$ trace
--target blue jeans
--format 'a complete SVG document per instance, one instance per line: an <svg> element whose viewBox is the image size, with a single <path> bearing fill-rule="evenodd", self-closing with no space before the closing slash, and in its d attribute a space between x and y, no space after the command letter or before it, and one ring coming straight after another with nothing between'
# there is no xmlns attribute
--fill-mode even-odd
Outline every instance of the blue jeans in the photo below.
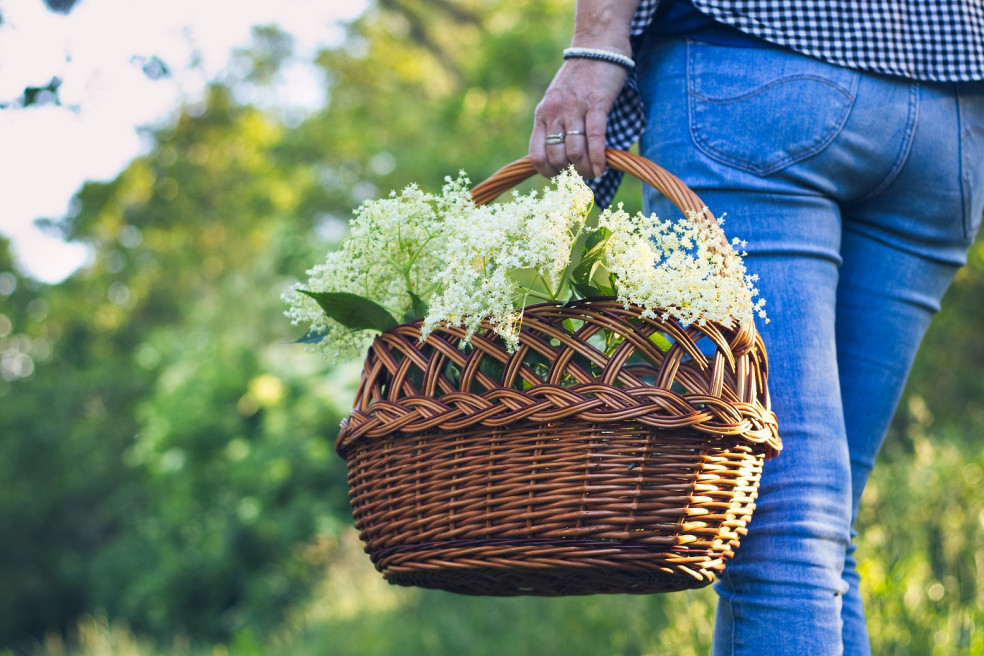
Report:
<svg viewBox="0 0 984 656"><path fill-rule="evenodd" d="M955 272L962 265L984 209L984 83L924 84L837 67L775 47L730 47L678 40L652 41L637 53L648 124L641 152L683 178L718 216L726 212L725 232L748 240L746 266L757 275L771 323L759 322L770 360L770 388L784 446L782 454L766 464L756 511L738 552L716 584L719 600L714 637L714 654L870 654L852 545L852 528L863 491L923 334ZM666 218L680 215L663 197L647 189L646 209Z"/></svg>

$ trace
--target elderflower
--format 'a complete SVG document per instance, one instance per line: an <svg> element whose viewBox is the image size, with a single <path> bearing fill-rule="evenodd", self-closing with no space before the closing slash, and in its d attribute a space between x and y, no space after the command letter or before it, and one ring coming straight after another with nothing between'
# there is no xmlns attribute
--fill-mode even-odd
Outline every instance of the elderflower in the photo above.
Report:
<svg viewBox="0 0 984 656"><path fill-rule="evenodd" d="M599 226L611 232L605 246L602 264L617 280L617 296L626 306L635 305L643 308L643 317L668 319L672 315L684 326L694 323L702 325L709 321L730 325L750 322L755 311L765 319L764 300L751 301L758 294L754 284L756 277L747 275L740 255L720 240L720 233L712 219L691 212L687 220L672 222L638 214L630 217L620 206L613 210L609 208L599 217Z"/></svg>
<svg viewBox="0 0 984 656"><path fill-rule="evenodd" d="M338 250L328 254L325 262L307 271L309 278L306 285L297 285L282 297L289 307L286 313L294 324L309 324L309 335L322 336L316 345L326 355L338 358L352 357L361 354L374 336L368 330L354 331L327 316L315 300L302 293L301 289L323 292L348 292L375 301L397 319L402 319L413 302L410 292L425 300L435 293L434 279L437 271L444 269L445 239L443 221L446 214L463 214L475 206L468 191L469 181L462 175L456 180L448 179L440 197L425 193L415 185L407 186L401 194L392 193L389 198L364 202L355 212L350 235Z"/></svg>
<svg viewBox="0 0 984 656"><path fill-rule="evenodd" d="M728 325L750 322L756 312L764 319L763 300L754 301L756 277L747 275L739 252L746 245L738 239L730 245L722 240L718 219L697 213L677 223L624 212L621 206L602 212L595 227L587 225L594 195L572 168L555 177L553 185L541 194L513 195L510 202L475 206L464 175L448 180L440 195L429 195L412 185L386 199L366 202L356 212L349 238L321 264L308 271L309 280L283 296L289 307L286 313L294 323L311 325L304 342L315 343L324 354L343 359L363 352L376 333L400 322L422 319L422 340L440 326L464 327L463 348L485 322L512 353L518 346L524 306L541 301L563 302L586 295L613 294L624 304L640 307L643 316L700 325L710 321Z"/></svg>
<svg viewBox="0 0 984 656"><path fill-rule="evenodd" d="M593 201L593 194L572 169L555 177L555 186L538 198L535 191L525 196L514 195L512 202L479 207L472 211L447 216L445 221L447 254L444 268L435 278L443 290L433 301L423 327L424 337L441 324L462 325L467 329L465 343L486 319L511 351L517 346L522 310L532 295L535 300L556 300L568 291L564 274L570 262L572 246L582 230Z"/></svg>

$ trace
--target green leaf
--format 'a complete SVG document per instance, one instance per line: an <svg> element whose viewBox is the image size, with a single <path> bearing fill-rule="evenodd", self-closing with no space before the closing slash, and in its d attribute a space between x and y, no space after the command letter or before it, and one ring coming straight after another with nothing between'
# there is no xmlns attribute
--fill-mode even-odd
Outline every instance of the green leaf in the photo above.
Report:
<svg viewBox="0 0 984 656"><path fill-rule="evenodd" d="M597 261L603 255L605 247L612 234L610 230L601 226L591 232L585 242L585 254L581 260L588 259L592 261Z"/></svg>
<svg viewBox="0 0 984 656"><path fill-rule="evenodd" d="M315 344L320 343L323 338L325 337L326 333L322 331L318 331L310 330L305 335L298 339L289 343L294 344Z"/></svg>
<svg viewBox="0 0 984 656"><path fill-rule="evenodd" d="M651 341L664 352L668 352L672 345L672 344L666 337L663 333L659 332L654 332L650 337L650 341Z"/></svg>
<svg viewBox="0 0 984 656"><path fill-rule="evenodd" d="M408 293L411 298L411 305L405 313L403 319L406 324L423 318L428 314L429 306L421 298L411 291L408 290Z"/></svg>
<svg viewBox="0 0 984 656"><path fill-rule="evenodd" d="M589 282L597 269L604 252L605 245L612 232L605 228L600 228L591 232L584 244L584 253L579 262L572 272L572 278L577 283L585 284Z"/></svg>
<svg viewBox="0 0 984 656"><path fill-rule="evenodd" d="M574 283L574 287L580 296L583 298L611 295L587 283Z"/></svg>
<svg viewBox="0 0 984 656"><path fill-rule="evenodd" d="M616 291L614 278L604 268L599 261L595 261L586 271L577 272L578 276L573 283L575 288L583 297L600 296L616 296Z"/></svg>
<svg viewBox="0 0 984 656"><path fill-rule="evenodd" d="M591 231L585 242L585 248L587 252L594 252L600 248L603 249L604 245L612 235L612 231L607 228L603 227L599 227Z"/></svg>
<svg viewBox="0 0 984 656"><path fill-rule="evenodd" d="M375 330L382 332L396 327L398 323L387 310L375 302L355 294L344 292L314 292L306 290L297 290L314 299L325 313L329 317L352 330Z"/></svg>

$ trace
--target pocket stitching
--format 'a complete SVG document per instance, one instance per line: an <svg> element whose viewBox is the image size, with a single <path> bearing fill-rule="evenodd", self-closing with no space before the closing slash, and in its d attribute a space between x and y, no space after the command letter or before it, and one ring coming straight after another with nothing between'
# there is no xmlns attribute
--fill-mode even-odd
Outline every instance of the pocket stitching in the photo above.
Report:
<svg viewBox="0 0 984 656"><path fill-rule="evenodd" d="M851 91L837 83L815 75L797 74L784 77L752 91L739 96L715 99L703 94L698 91L688 90L689 95L709 104L722 105L731 104L743 101L764 93L771 89L786 83L805 80L814 81L830 87L840 93L850 103L854 99Z"/></svg>
<svg viewBox="0 0 984 656"><path fill-rule="evenodd" d="M727 103L708 100L696 91L694 66L693 43L687 42L687 73L688 113L691 138L697 148L707 156L724 164L762 176L771 174L791 164L807 158L821 151L828 146L843 128L850 114L860 79L858 75L854 75L850 91L838 84L814 75L798 74L786 77L738 97L744 99L758 95L779 84L798 79L811 79L824 83L843 95L847 104L841 117L829 130L818 137L814 145L771 162L768 166L759 166L742 159L729 156L716 150L700 135L701 127L695 116L695 101L699 100L719 105L737 102L737 99L726 99Z"/></svg>

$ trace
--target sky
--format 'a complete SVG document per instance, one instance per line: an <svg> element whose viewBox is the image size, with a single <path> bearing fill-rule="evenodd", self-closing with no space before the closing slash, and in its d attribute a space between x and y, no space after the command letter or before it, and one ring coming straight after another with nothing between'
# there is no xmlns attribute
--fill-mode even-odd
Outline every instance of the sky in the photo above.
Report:
<svg viewBox="0 0 984 656"><path fill-rule="evenodd" d="M37 229L32 223L38 218L60 219L70 211L71 198L86 180L111 180L134 158L149 147L139 134L138 127L165 124L182 102L191 103L201 99L206 83L227 69L235 49L249 45L252 26L277 24L295 37L298 60L311 59L319 48L338 44L343 37L342 24L362 14L368 0L80 0L67 16L49 11L41 0L0 0L0 103L16 100L28 86L44 87L54 75L64 80L58 92L62 105L0 110L0 233L11 238L18 269L46 282L59 282L85 263L89 253L83 245L66 243ZM285 70L276 95L280 102L302 109L314 109L325 101L323 80L315 67L298 64ZM152 81L142 70L140 58L158 57L170 68L171 76ZM197 57L201 66L191 66Z"/></svg>

